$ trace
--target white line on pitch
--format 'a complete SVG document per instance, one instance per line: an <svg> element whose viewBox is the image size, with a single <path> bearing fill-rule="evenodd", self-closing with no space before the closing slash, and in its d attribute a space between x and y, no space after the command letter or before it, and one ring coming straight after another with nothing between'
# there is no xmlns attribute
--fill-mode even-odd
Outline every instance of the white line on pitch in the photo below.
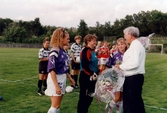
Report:
<svg viewBox="0 0 167 113"><path fill-rule="evenodd" d="M10 80L0 79L0 81L6 82L10 82L23 84L28 85L36 86L36 84L29 84L24 82L20 82L24 80L34 79L35 77L32 78L29 78L21 80L16 80L12 81ZM155 106L144 105L147 107L155 109L159 109L162 110L167 111L167 108L163 108ZM2 84L1 82L0 84Z"/></svg>
<svg viewBox="0 0 167 113"><path fill-rule="evenodd" d="M155 106L144 105L147 107L151 108L158 109L162 110L167 111L167 108L163 108Z"/></svg>
<svg viewBox="0 0 167 113"><path fill-rule="evenodd" d="M10 80L0 79L0 81L6 82L17 83L21 84L30 85L37 86L35 84L31 84L23 82L22 81L24 80L13 80L15 81Z"/></svg>
<svg viewBox="0 0 167 113"><path fill-rule="evenodd" d="M18 82L26 80L29 80L34 79L39 77L30 77L32 78L28 78L17 80L12 80L0 79L2 81L7 81L14 82Z"/></svg>

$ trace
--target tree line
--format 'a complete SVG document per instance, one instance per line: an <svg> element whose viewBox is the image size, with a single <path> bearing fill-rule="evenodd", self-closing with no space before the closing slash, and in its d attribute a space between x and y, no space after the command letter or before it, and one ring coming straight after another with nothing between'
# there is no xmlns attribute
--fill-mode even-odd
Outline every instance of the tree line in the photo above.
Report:
<svg viewBox="0 0 167 113"><path fill-rule="evenodd" d="M87 34L89 33L94 34L98 37L98 40L104 40L104 37L114 37L116 38L123 37L123 29L129 26L135 26L139 28L141 37L142 36L146 36L154 32L156 35L161 36L166 36L167 34L167 14L157 10L154 10L150 11L142 11L137 14L130 15L126 15L125 18L121 19L116 19L113 24L113 26L110 22L110 21L103 23L105 24L101 24L97 21L94 26L88 26L86 22L82 19L81 19L77 28L73 28L73 27L69 28L65 28L68 32L69 33L71 42L73 42L76 35L80 35L83 37ZM41 25L40 20L40 18L36 18L32 21L14 20L7 18L6 19L0 18L0 42L3 43L41 43L44 38L47 37L51 37L52 33L59 26L45 26Z"/></svg>

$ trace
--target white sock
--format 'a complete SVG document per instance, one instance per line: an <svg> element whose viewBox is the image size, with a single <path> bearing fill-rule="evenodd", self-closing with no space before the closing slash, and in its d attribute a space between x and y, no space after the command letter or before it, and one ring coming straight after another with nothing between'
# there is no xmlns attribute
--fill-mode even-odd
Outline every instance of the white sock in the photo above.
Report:
<svg viewBox="0 0 167 113"><path fill-rule="evenodd" d="M116 103L112 100L109 105L109 108L107 113L112 113L112 112L114 108Z"/></svg>
<svg viewBox="0 0 167 113"><path fill-rule="evenodd" d="M110 103L110 106L113 108L114 107L116 103L112 100Z"/></svg>
<svg viewBox="0 0 167 113"><path fill-rule="evenodd" d="M61 112L60 111L60 108L58 108L57 111L57 113Z"/></svg>
<svg viewBox="0 0 167 113"><path fill-rule="evenodd" d="M116 113L121 113L123 105L123 101L118 101L116 104Z"/></svg>
<svg viewBox="0 0 167 113"><path fill-rule="evenodd" d="M58 109L51 106L47 113L59 113L60 109L59 111L59 107Z"/></svg>

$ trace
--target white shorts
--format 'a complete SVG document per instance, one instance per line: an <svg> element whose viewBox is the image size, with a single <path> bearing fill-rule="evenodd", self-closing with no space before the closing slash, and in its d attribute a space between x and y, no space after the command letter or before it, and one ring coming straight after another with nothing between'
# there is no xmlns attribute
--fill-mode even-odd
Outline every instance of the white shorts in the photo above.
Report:
<svg viewBox="0 0 167 113"><path fill-rule="evenodd" d="M61 96L63 94L65 94L66 82L66 74L56 74L57 79L58 83L59 86L61 90L61 94L59 94L61 95L56 94L56 88L52 80L50 72L48 75L47 82L47 89L45 90L45 94L48 96Z"/></svg>
<svg viewBox="0 0 167 113"><path fill-rule="evenodd" d="M116 91L120 91L123 92L123 86L125 78L124 76L119 76L118 74L117 86Z"/></svg>
<svg viewBox="0 0 167 113"><path fill-rule="evenodd" d="M99 61L100 66L101 65L105 65L107 63L108 59L109 58L100 58Z"/></svg>

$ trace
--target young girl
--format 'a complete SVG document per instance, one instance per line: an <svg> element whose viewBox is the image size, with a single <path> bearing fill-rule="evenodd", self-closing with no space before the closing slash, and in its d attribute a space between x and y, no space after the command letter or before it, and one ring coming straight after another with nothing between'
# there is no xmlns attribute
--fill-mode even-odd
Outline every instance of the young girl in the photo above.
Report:
<svg viewBox="0 0 167 113"><path fill-rule="evenodd" d="M128 46L128 45L125 40L124 38L119 38L117 41L116 47L117 45L118 49L118 50L111 54L109 59L107 63L106 62L106 67L110 68L115 65L118 64L120 64L122 61L123 55L126 50L127 50ZM115 93L115 99L110 102L109 107L108 113L112 113L114 107L116 106L116 109L117 113L121 113L122 107L122 86L121 86L118 88L117 89Z"/></svg>
<svg viewBox="0 0 167 113"><path fill-rule="evenodd" d="M52 48L49 55L48 64L48 73L49 71L47 82L47 88L45 92L46 95L50 96L51 102L51 106L49 110L48 109L48 113L59 113L60 108L60 104L62 100L64 93L65 95L66 81L66 75L68 68L68 58L63 48L64 45L68 45L70 40L69 39L69 35L63 28L59 28L55 30L52 35L50 45L51 43Z"/></svg>
<svg viewBox="0 0 167 113"><path fill-rule="evenodd" d="M48 61L49 47L49 39L47 36L43 41L43 47L39 50L38 54L39 62L39 73L38 88L38 95L41 95L39 96L43 95L43 91L45 91L47 87L47 86L46 82L48 73L47 70ZM42 91L42 83L44 87Z"/></svg>
<svg viewBox="0 0 167 113"><path fill-rule="evenodd" d="M67 75L67 79L68 77L71 83L71 86L75 85L75 83L74 78L73 80L70 74L70 63L72 59L68 50L69 49L69 45L64 45L63 48L68 58L68 69L66 75Z"/></svg>
<svg viewBox="0 0 167 113"><path fill-rule="evenodd" d="M79 87L77 83L78 79L78 75L80 71L80 64L81 63L77 62L77 58L81 57L80 56L80 53L82 49L82 45L80 44L82 37L80 35L76 35L78 36L75 36L74 41L75 39L75 44L74 42L71 46L71 58L72 56L71 67L72 69L71 76L74 80L75 81L75 85L72 85L72 87L77 88Z"/></svg>
<svg viewBox="0 0 167 113"><path fill-rule="evenodd" d="M107 42L105 41L104 40L103 45L104 46L100 47L98 54L98 58L100 59L99 64L100 64L99 67L100 72L103 72L101 71L105 70L105 65L108 60L110 53L109 49L107 45Z"/></svg>

